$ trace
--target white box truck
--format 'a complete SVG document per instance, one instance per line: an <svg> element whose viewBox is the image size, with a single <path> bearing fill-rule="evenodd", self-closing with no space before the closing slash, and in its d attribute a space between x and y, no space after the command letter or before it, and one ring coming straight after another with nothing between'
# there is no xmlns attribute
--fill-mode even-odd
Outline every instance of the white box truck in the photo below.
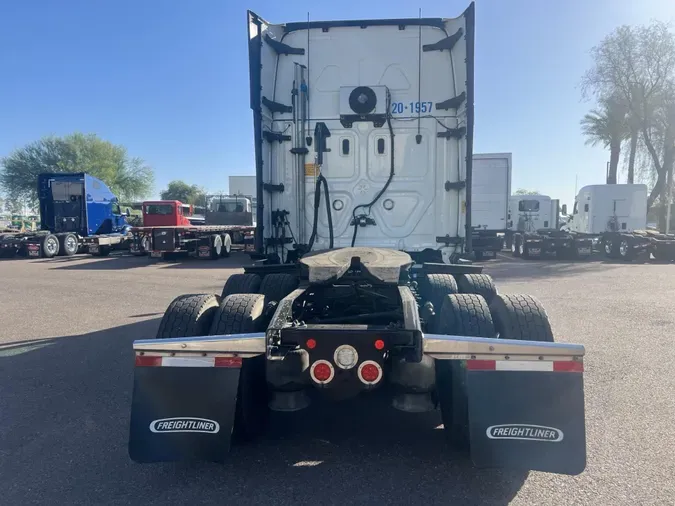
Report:
<svg viewBox="0 0 675 506"><path fill-rule="evenodd" d="M508 153L473 154L473 164L471 217L472 233L472 247L476 260L493 257L502 249L504 238L507 228L507 218L511 188L512 154Z"/></svg>

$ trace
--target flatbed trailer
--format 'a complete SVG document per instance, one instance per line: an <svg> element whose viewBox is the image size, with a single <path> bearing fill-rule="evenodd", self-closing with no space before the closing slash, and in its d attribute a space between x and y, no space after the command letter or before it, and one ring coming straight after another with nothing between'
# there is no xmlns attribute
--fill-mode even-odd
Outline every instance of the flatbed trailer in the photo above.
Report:
<svg viewBox="0 0 675 506"><path fill-rule="evenodd" d="M18 256L33 258L51 258L59 255L64 256L71 256L78 253L86 253L96 256L108 256L112 251L128 249L133 236L129 233L93 235L84 237L72 232L56 233L44 230L34 232L6 233L0 234L0 258L11 258Z"/></svg>
<svg viewBox="0 0 675 506"><path fill-rule="evenodd" d="M131 245L131 251L135 254L142 254L149 253L150 257L163 259L167 254L187 254L202 258L215 260L221 257L229 257L234 242L232 237L253 237L255 226L225 225L183 225L181 226L135 227L131 229L132 238Z"/></svg>

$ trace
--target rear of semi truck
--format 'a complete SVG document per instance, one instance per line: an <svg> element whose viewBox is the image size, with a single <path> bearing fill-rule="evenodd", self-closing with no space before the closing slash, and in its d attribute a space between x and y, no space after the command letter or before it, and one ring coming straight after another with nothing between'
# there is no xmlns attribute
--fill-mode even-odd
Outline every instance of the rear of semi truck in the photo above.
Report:
<svg viewBox="0 0 675 506"><path fill-rule="evenodd" d="M129 443L130 458L138 462L185 460L225 461L231 443L261 436L270 410L279 415L308 408L317 396L335 399L384 396L395 409L414 414L439 409L449 441L467 450L476 466L530 469L577 475L586 466L583 382L583 346L555 342L544 307L532 296L498 294L491 278L481 273L481 266L450 263L454 256L471 248L470 212L474 4L458 17L270 24L251 12L248 17L257 169L258 247L266 262L229 276L220 294L192 294L176 297L164 314L156 338L134 342L135 368ZM416 432L402 432L401 438L417 437Z"/></svg>
<svg viewBox="0 0 675 506"><path fill-rule="evenodd" d="M272 24L249 12L249 51L257 184L257 224L256 239L259 253L287 261L306 251L351 246L375 246L407 251L416 256L446 262L469 247L471 195L467 190L471 182L473 126L473 28L465 16L452 19L429 18Z"/></svg>

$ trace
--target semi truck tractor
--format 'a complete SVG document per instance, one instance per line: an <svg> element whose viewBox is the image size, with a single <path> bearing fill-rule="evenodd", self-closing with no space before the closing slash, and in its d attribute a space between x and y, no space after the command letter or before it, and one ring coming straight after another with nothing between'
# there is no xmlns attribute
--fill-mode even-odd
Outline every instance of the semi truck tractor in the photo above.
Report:
<svg viewBox="0 0 675 506"><path fill-rule="evenodd" d="M576 195L573 210L567 222L560 227L538 229L531 225L534 221L524 221L530 227L514 233L512 249L514 255L526 258L589 258L595 246L604 252L607 257L631 261L639 258L648 260L652 255L656 258L669 261L675 259L675 236L662 234L647 228L647 208L648 190L645 184L618 184L612 185L602 184L583 186ZM562 214L567 215L567 205L561 208Z"/></svg>
<svg viewBox="0 0 675 506"><path fill-rule="evenodd" d="M189 460L226 461L231 444L249 441L263 434L270 411L285 412L307 409L318 395L338 401L356 396L381 397L411 416L439 409L450 443L468 452L476 466L530 469L576 475L586 467L582 345L556 342L542 303L528 295L499 293L481 266L459 261L472 246L471 195L474 86L474 4L458 17L271 23L249 11L250 104L253 111L258 213L255 235L260 261L229 277L219 293L181 295L169 303L156 335L134 342L135 365L129 441L130 458L138 462ZM416 438L416 433L402 433L401 438Z"/></svg>
<svg viewBox="0 0 675 506"><path fill-rule="evenodd" d="M219 258L229 256L233 243L243 243L243 238L253 235L254 227L250 225L232 224L228 225L212 221L214 215L227 214L227 209L213 212L207 208L204 224L196 224L192 222L193 207L178 201L163 200L165 201L147 201L142 204L143 226L131 228L133 239L131 249L132 253L138 255L149 253L150 257L163 259L168 256L180 254L215 260ZM248 217L252 216L249 210Z"/></svg>
<svg viewBox="0 0 675 506"><path fill-rule="evenodd" d="M497 252L502 250L506 234L509 208L509 200L511 189L511 179L512 157L511 153L473 154L472 200L471 211L472 237L472 246L474 254L476 260L495 257Z"/></svg>
<svg viewBox="0 0 675 506"><path fill-rule="evenodd" d="M131 239L131 227L127 221L129 211L121 212L118 199L102 181L86 173L47 173L38 175L38 196L40 212L40 230L15 234L5 234L0 240L0 250L5 258L19 254L24 256L50 258L57 256L71 256L83 251L98 256L106 256L115 249L124 249L128 247Z"/></svg>

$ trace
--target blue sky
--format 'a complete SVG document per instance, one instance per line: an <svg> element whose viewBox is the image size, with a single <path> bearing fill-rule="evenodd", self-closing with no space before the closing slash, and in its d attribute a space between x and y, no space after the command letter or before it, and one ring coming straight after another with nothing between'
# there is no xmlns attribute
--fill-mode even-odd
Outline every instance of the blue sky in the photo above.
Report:
<svg viewBox="0 0 675 506"><path fill-rule="evenodd" d="M143 157L156 171L156 192L176 177L215 190L227 189L227 175L254 174L251 112L248 106L248 78L245 13L248 7L272 22L301 21L310 13L313 19L416 17L420 6L425 17L456 17L467 7L469 1L342 0L338 2L187 0L31 0L0 3L0 157L46 134L63 135L74 131L93 132L106 139L127 146L131 155ZM581 101L578 83L589 63L588 50L618 25L646 23L651 19L675 20L675 0L476 0L476 152L513 152L513 186L534 189L571 202L577 173L579 186L603 182L608 155L600 148L585 147L578 122L592 104Z"/></svg>

